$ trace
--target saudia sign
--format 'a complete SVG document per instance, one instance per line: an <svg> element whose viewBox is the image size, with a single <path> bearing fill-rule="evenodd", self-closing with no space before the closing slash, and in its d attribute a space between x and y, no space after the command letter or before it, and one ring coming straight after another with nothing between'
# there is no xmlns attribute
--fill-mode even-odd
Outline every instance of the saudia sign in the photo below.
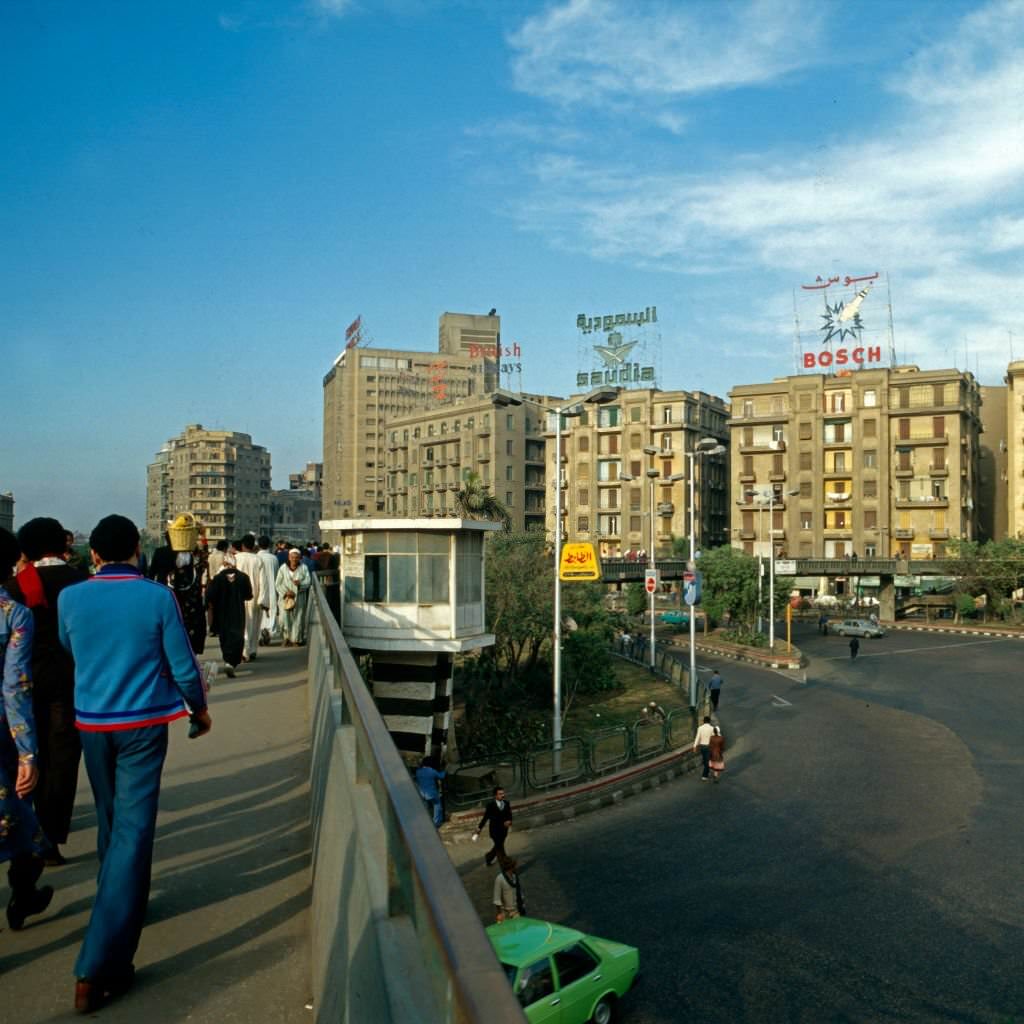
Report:
<svg viewBox="0 0 1024 1024"><path fill-rule="evenodd" d="M802 365L808 369L827 369L837 366L857 366L882 362L881 346L860 345L864 325L861 318L861 307L879 276L877 272L871 275L856 277L817 277L814 284L800 286L803 291L821 291L824 299L824 312L820 314L822 323L819 329L821 336L821 344L830 346L817 353L813 352L803 352ZM853 289L860 284L865 284L850 297L830 303L827 289L836 285ZM830 345L836 340L841 346L848 338L856 344L853 348L840 347L833 350Z"/></svg>
<svg viewBox="0 0 1024 1024"><path fill-rule="evenodd" d="M577 328L584 334L603 330L607 335L604 344L594 344L593 349L601 359L604 369L577 373L576 386L580 388L594 387L609 384L653 383L655 379L654 367L628 361L628 357L639 340L625 341L619 328L639 327L657 321L657 307L647 307L642 312L589 316L580 313L577 318Z"/></svg>

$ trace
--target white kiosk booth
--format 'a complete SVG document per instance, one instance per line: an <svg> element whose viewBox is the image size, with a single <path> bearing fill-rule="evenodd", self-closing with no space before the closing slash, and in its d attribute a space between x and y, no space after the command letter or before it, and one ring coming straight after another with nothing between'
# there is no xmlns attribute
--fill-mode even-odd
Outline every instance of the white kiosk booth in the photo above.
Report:
<svg viewBox="0 0 1024 1024"><path fill-rule="evenodd" d="M484 631L484 532L501 528L496 522L450 518L374 519L321 520L321 532L340 551L341 630L354 655L372 653L371 693L404 760L415 765L427 754L445 758L451 714L453 655L494 644L494 635Z"/></svg>

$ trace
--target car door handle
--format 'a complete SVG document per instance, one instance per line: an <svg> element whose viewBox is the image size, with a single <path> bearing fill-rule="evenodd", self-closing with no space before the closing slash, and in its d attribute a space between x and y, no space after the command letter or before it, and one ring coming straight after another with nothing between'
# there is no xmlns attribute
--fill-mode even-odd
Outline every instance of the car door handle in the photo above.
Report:
<svg viewBox="0 0 1024 1024"><path fill-rule="evenodd" d="M556 998L551 1001L550 1006L555 1006L560 1004L560 998Z"/></svg>
<svg viewBox="0 0 1024 1024"><path fill-rule="evenodd" d="M592 980L596 981L600 981L602 977L603 976L599 973L594 975Z"/></svg>

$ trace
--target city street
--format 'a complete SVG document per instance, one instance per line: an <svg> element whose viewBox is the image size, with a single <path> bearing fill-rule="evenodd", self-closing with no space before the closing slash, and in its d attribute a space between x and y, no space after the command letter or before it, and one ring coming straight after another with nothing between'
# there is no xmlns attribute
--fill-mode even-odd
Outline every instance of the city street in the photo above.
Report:
<svg viewBox="0 0 1024 1024"><path fill-rule="evenodd" d="M725 681L719 717L728 741L727 770L720 784L700 782L697 774L563 825L511 836L509 851L523 861L528 912L635 945L641 949L641 981L623 1005L625 1024L665 1024L684 1020L824 1022L828 1021L1009 1022L1024 1015L1024 897L1020 883L1020 823L1024 805L1022 641L902 632L864 642L852 665L846 639L819 636L808 625L793 638L810 656L806 682L728 662L718 663ZM481 915L489 916L490 873L474 845L451 848Z"/></svg>

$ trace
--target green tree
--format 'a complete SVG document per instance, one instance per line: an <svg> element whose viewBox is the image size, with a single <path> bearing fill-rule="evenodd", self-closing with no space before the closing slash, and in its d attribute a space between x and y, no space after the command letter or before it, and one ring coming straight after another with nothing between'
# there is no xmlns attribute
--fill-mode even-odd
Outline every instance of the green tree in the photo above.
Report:
<svg viewBox="0 0 1024 1024"><path fill-rule="evenodd" d="M1004 618L1012 609L1012 603L1009 599L1014 590L1018 589L1024 576L1024 541L1012 537L998 541L989 541L983 544L971 541L951 540L947 546L950 573L956 577L955 592L960 596L983 597L986 610L991 609ZM958 616L961 603L958 599Z"/></svg>
<svg viewBox="0 0 1024 1024"><path fill-rule="evenodd" d="M758 599L758 563L756 558L730 546L723 546L703 552L697 567L702 574L702 597L701 606L710 619L721 622L727 612L732 621L750 630L754 629L756 623ZM775 613L779 614L784 609L787 599L785 591L777 588L775 596ZM766 586L763 593L764 611L768 615L767 603L768 595Z"/></svg>
<svg viewBox="0 0 1024 1024"><path fill-rule="evenodd" d="M511 527L511 517L504 505L493 495L477 473L471 471L463 481L463 487L456 494L456 507L463 518L501 522L507 532Z"/></svg>
<svg viewBox="0 0 1024 1024"><path fill-rule="evenodd" d="M626 608L628 616L635 616L642 615L646 608L648 603L647 595L645 591L644 584L638 581L634 581L627 585L626 594Z"/></svg>

